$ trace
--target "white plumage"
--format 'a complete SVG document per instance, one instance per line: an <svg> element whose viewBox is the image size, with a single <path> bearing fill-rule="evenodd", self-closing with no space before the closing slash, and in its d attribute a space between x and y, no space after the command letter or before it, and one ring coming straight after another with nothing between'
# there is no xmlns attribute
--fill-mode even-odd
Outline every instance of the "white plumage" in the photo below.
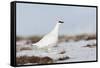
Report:
<svg viewBox="0 0 100 68"><path fill-rule="evenodd" d="M56 25L53 30L44 36L41 40L36 43L32 44L34 46L32 47L37 46L39 48L43 48L48 47L46 48L56 46L58 41L58 35L59 27L61 23L65 23L62 21L58 21Z"/></svg>

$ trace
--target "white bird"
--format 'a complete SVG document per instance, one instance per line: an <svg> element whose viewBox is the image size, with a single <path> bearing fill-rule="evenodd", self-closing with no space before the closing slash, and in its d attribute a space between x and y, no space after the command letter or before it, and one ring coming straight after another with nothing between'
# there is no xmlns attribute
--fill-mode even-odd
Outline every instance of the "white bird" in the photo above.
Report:
<svg viewBox="0 0 100 68"><path fill-rule="evenodd" d="M57 45L58 39L58 33L60 24L65 23L62 21L57 21L57 23L53 30L47 34L39 41L33 44L32 43L33 47L36 46L39 48L44 48L42 49L49 48ZM49 49L47 49L47 50L48 50Z"/></svg>

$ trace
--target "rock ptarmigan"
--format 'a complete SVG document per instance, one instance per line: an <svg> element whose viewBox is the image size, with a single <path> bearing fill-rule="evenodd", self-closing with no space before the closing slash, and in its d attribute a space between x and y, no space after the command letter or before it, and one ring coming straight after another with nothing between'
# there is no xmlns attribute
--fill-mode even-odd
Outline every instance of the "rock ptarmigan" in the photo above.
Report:
<svg viewBox="0 0 100 68"><path fill-rule="evenodd" d="M57 21L57 22L53 30L44 36L41 40L37 42L32 44L33 48L35 46L38 48L43 49L47 49L47 50L51 47L53 47L57 45L58 39L58 33L60 24L65 23L62 21Z"/></svg>

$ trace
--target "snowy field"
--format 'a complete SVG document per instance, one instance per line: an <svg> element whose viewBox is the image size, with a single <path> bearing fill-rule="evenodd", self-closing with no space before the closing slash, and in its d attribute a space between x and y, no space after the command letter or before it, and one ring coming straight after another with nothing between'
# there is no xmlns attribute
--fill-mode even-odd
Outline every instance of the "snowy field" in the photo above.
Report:
<svg viewBox="0 0 100 68"><path fill-rule="evenodd" d="M48 57L52 59L54 61L51 63L58 63L71 62L86 61L92 61L96 60L96 40L95 39L93 40L85 40L73 41L71 40L67 42L62 42L58 44L58 46L52 48L51 47L49 51L41 49L31 49L32 47L30 45L26 45L23 47L31 48L26 50L17 51L16 55L17 53L17 58L24 56L31 57L31 56L44 57ZM24 63L27 64L39 64L37 63ZM24 46L19 46L22 47Z"/></svg>
<svg viewBox="0 0 100 68"><path fill-rule="evenodd" d="M91 44L92 47L92 44L96 44L96 40L92 40L88 41L81 40L81 41L74 42L72 41L67 43L63 43L60 45L64 45L63 46L66 51L66 53L70 58L70 59L62 61L59 62L70 62L83 61L89 61L96 60L96 47L91 48L89 47L83 47L89 44Z"/></svg>

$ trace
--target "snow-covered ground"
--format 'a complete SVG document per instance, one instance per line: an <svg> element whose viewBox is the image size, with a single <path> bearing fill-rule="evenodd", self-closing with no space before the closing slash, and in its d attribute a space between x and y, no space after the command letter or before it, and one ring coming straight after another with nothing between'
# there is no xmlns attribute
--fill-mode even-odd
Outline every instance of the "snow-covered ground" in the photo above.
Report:
<svg viewBox="0 0 100 68"><path fill-rule="evenodd" d="M50 51L41 50L41 49L39 50L35 49L31 50L27 50L19 51L17 53L17 57L24 56L39 56L43 57L47 56L51 58L55 61L55 63L70 62L85 61L91 61L96 60L96 47L91 47L93 48L87 47L83 47L89 44L92 45L92 44L96 44L96 40L87 40L89 41L85 40L81 40L79 41L71 41L59 43L57 47L54 47L49 50ZM64 58L65 57L69 57L69 59L61 60L57 60L60 58ZM63 52L65 53L60 53Z"/></svg>
<svg viewBox="0 0 100 68"><path fill-rule="evenodd" d="M87 47L83 47L86 46L88 44L96 44L96 40L84 41L86 40L82 40L80 41L76 41L78 42L72 41L67 43L63 43L59 44L62 45L62 48L63 46L66 51L66 54L71 58L67 60L59 61L60 62L70 62L83 61L91 61L96 60L96 47L92 48Z"/></svg>

